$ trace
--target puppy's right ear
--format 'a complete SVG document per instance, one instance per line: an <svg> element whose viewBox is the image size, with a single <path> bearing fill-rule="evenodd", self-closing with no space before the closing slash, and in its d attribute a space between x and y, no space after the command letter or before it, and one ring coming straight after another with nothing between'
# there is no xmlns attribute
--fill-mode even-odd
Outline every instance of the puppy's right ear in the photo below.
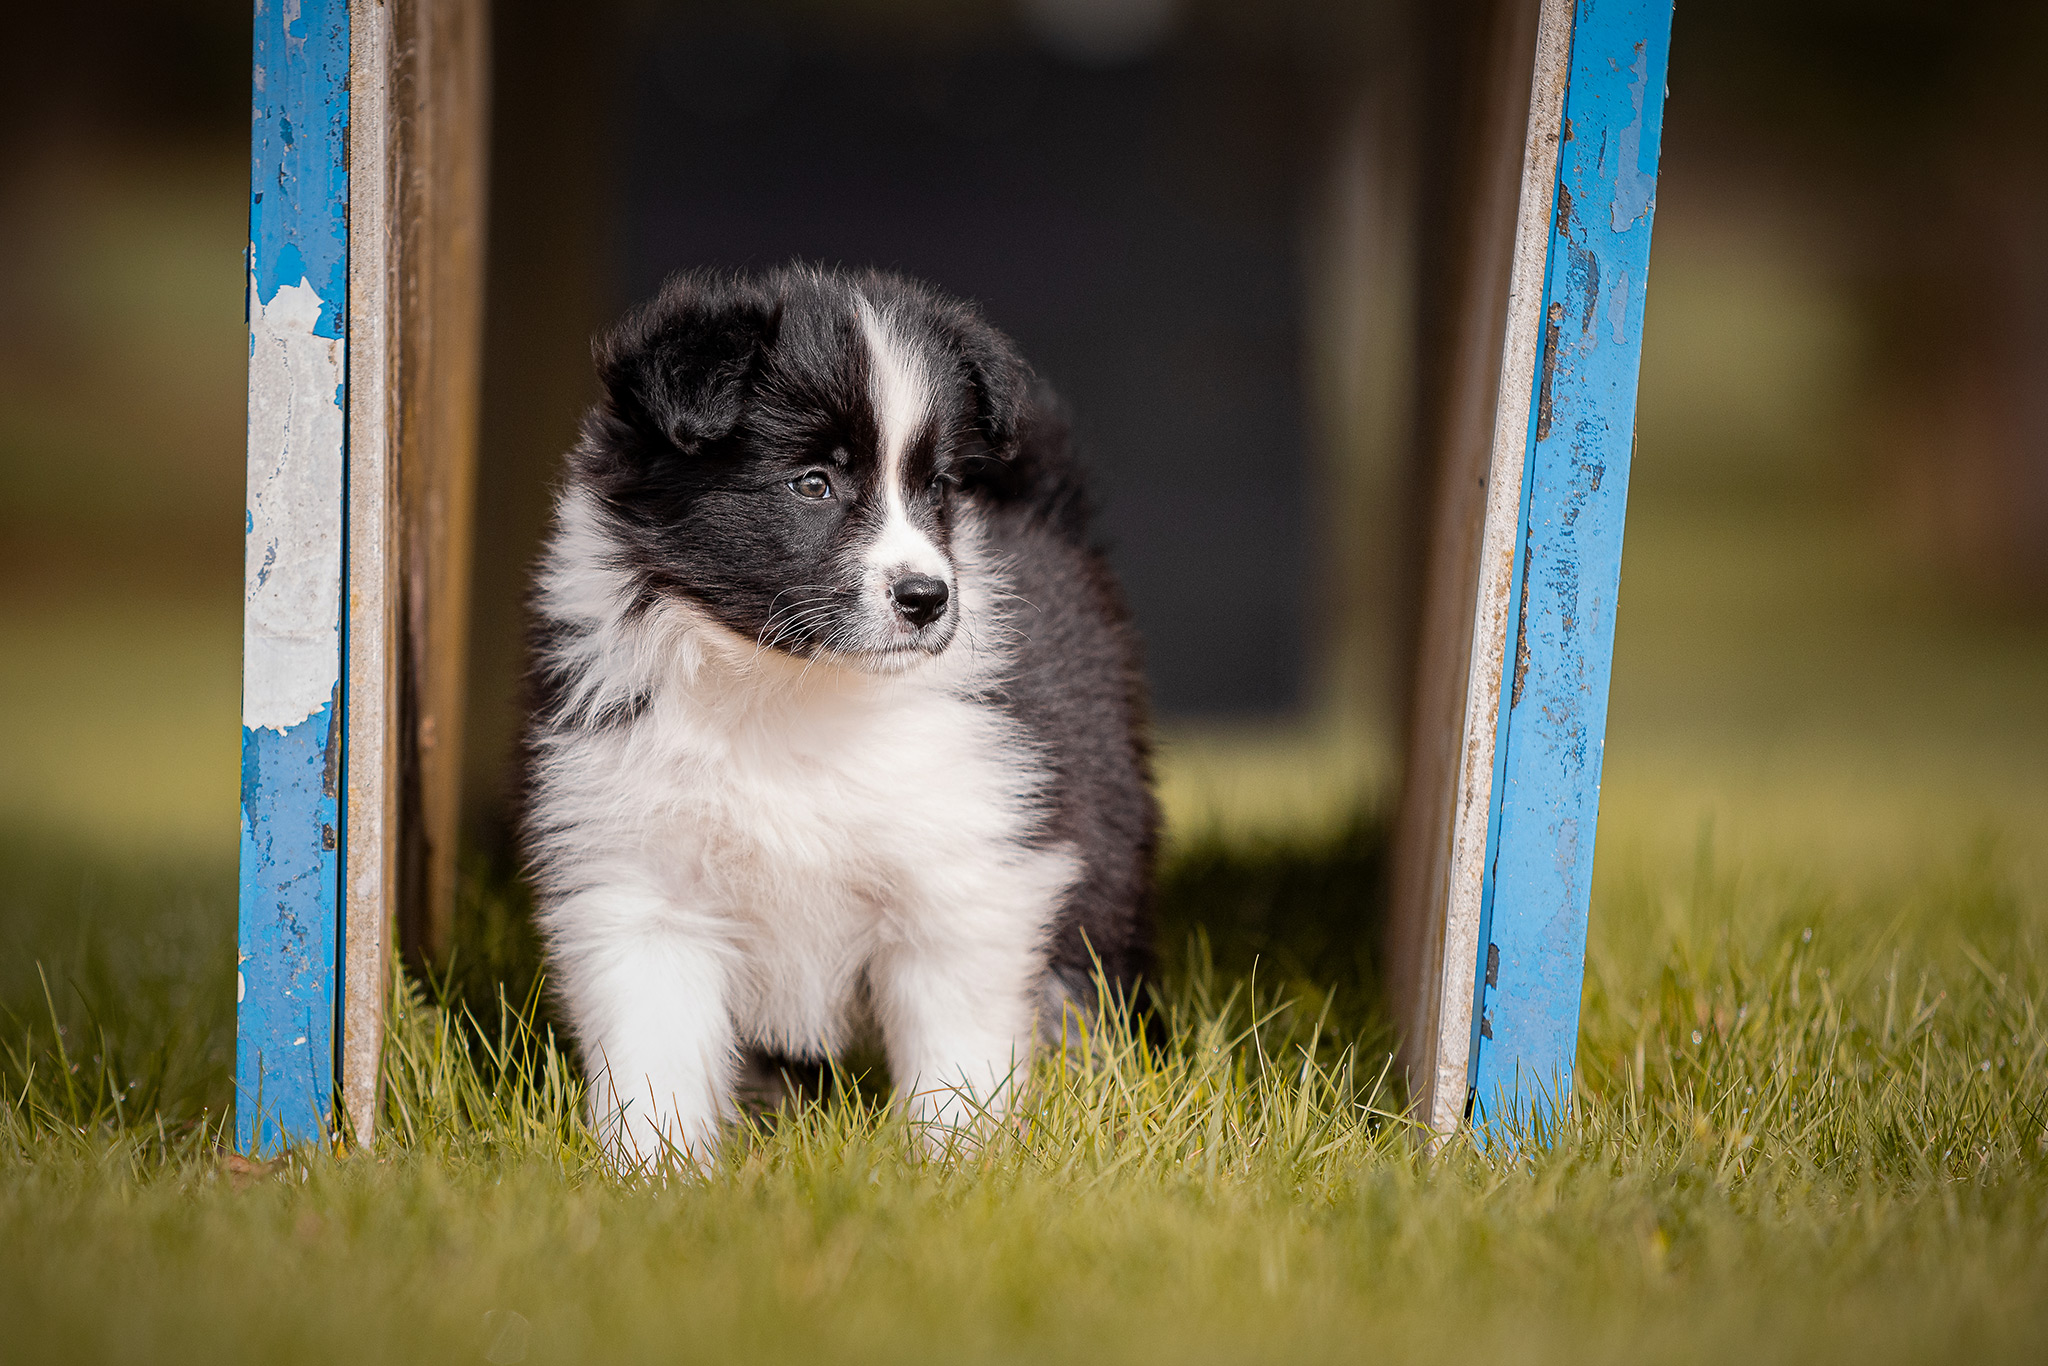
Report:
<svg viewBox="0 0 2048 1366"><path fill-rule="evenodd" d="M756 281L736 276L694 272L671 276L654 299L635 311L596 344L596 358L610 416L646 437L662 437L690 455L730 434L740 420L763 358L773 343L780 321L780 304Z"/></svg>

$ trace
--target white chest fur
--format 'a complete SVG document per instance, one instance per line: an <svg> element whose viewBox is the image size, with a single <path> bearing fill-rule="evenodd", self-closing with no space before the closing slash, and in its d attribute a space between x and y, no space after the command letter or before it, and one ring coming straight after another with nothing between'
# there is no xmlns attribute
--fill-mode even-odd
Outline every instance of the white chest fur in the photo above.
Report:
<svg viewBox="0 0 2048 1366"><path fill-rule="evenodd" d="M578 823L582 855L563 851L590 876L594 857L612 865L605 880L644 879L718 944L729 965L729 1010L741 1038L790 1054L813 1056L840 1046L861 973L879 950L997 910L1025 918L1040 935L1073 869L1067 855L1027 847L1041 773L997 712L923 680L798 669L794 678L696 680L730 687L730 694L706 696L703 686L659 692L639 719L577 742L556 778L561 795L597 818Z"/></svg>

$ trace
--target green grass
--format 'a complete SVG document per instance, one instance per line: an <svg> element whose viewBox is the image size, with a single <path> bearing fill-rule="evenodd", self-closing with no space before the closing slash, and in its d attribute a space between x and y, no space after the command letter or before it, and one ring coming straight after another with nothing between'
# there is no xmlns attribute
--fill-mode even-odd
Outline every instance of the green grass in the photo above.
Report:
<svg viewBox="0 0 2048 1366"><path fill-rule="evenodd" d="M1596 912L1574 1114L1548 1142L1423 1148L1399 1116L1367 957L1354 952L1377 857L1369 826L1306 841L1185 841L1167 873L1169 1047L1152 1055L1111 1027L1088 1048L1041 1064L1022 1122L950 1163L925 1163L870 1086L845 1086L739 1132L712 1177L649 1189L611 1178L576 1116L576 1075L537 1019L498 1005L492 985L531 969L514 896L475 881L467 937L488 948L433 1001L415 987L397 1010L382 1139L367 1154L308 1150L254 1171L226 1156L231 884L218 868L117 864L15 845L4 854L5 1103L0 1108L0 1307L8 1360L682 1360L1433 1359L1475 1351L1512 1361L2040 1359L2048 1343L2048 909L2021 860L1986 844L1852 892L1792 871L1722 864L1705 837L1694 859L1610 880Z"/></svg>

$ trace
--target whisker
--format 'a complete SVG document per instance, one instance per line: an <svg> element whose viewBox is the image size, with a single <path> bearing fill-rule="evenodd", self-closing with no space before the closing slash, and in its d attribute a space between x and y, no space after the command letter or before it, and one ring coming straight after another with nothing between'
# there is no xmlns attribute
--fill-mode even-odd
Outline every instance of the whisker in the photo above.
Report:
<svg viewBox="0 0 2048 1366"><path fill-rule="evenodd" d="M777 600L793 591L819 592L831 595L819 600L807 600L771 610L756 636L756 660L763 649L777 648L831 615L839 606L835 591L822 585L800 585L777 594Z"/></svg>

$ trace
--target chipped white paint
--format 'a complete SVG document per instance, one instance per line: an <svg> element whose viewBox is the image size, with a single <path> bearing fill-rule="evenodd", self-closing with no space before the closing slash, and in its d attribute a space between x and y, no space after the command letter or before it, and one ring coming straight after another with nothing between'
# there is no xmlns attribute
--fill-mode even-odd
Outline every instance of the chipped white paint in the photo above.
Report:
<svg viewBox="0 0 2048 1366"><path fill-rule="evenodd" d="M342 546L343 348L341 341L314 333L324 303L308 281L280 287L267 305L262 303L252 276L248 473L245 551L245 644L243 726L285 731L331 701L339 675L340 559Z"/></svg>

